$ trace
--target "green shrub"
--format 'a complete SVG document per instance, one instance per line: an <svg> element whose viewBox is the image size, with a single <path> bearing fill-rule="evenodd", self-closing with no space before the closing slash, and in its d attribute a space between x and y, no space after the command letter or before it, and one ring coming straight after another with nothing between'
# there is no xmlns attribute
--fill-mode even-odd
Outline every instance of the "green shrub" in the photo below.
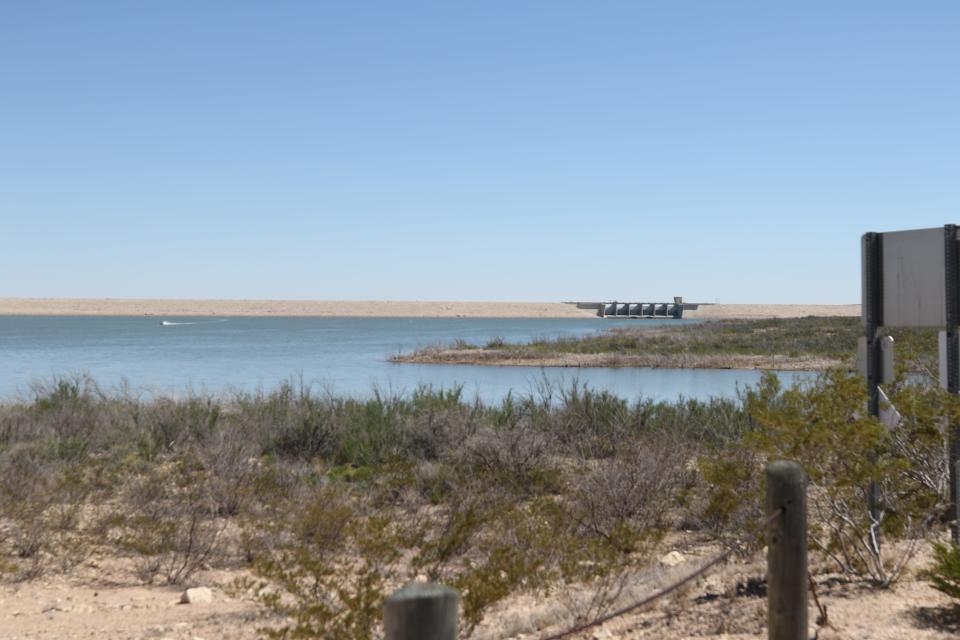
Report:
<svg viewBox="0 0 960 640"><path fill-rule="evenodd" d="M892 399L906 416L897 429L890 429L865 412L866 394L862 378L834 370L820 375L817 380L784 389L771 373L745 395L746 409L755 423L739 445L702 458L701 471L711 484L706 510L707 518L742 531L750 528L745 524L760 512L762 465L776 459L794 460L803 466L810 480L811 543L836 562L840 570L885 586L896 580L941 510L938 481L931 482L917 471L937 471L932 452L943 450L942 418L947 407L937 391L902 383L891 388ZM879 496L876 519L868 511L871 481ZM901 554L894 545L879 544L882 537L908 541Z"/></svg>
<svg viewBox="0 0 960 640"><path fill-rule="evenodd" d="M383 516L364 517L346 492L334 485L317 490L302 504L287 503L283 519L270 523L258 523L257 527L269 527L275 538L271 547L262 549L251 566L259 581L242 581L239 586L253 591L258 600L286 620L277 628L263 629L270 638L328 638L336 640L364 640L373 637L382 615L382 605L389 581L395 578L395 563L399 555L397 524L391 518Z"/></svg>
<svg viewBox="0 0 960 640"><path fill-rule="evenodd" d="M928 572L928 577L933 587L954 599L960 601L960 545L952 542L947 544L937 543L933 544L934 563Z"/></svg>
<svg viewBox="0 0 960 640"><path fill-rule="evenodd" d="M575 455L592 459L613 457L616 453L619 443L627 437L632 428L630 412L626 401L604 390L598 391L576 383L561 392L562 403L553 416L553 434L567 450Z"/></svg>

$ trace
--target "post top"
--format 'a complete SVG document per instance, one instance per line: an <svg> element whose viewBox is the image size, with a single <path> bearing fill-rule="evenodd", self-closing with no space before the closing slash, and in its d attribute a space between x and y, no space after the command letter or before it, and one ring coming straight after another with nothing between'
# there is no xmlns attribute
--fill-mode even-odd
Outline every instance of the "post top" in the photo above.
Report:
<svg viewBox="0 0 960 640"><path fill-rule="evenodd" d="M806 480L806 475L802 466L794 461L779 460L768 463L767 470L769 474L785 477Z"/></svg>
<svg viewBox="0 0 960 640"><path fill-rule="evenodd" d="M387 600L389 602L414 600L425 599L431 599L441 597L448 597L459 598L457 591L445 585L438 583L423 583L415 582L409 584L394 592Z"/></svg>

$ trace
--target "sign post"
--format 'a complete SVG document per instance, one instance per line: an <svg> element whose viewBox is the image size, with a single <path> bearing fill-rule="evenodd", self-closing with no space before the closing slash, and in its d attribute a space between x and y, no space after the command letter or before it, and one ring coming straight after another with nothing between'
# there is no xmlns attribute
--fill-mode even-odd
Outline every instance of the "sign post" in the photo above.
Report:
<svg viewBox="0 0 960 640"><path fill-rule="evenodd" d="M945 356L946 390L954 395L960 392L960 336L957 331L960 324L960 252L958 248L957 229L956 225L949 224L944 226L945 290L946 352ZM960 425L948 423L948 462L952 531L953 542L960 542L960 481L958 465L960 458Z"/></svg>
<svg viewBox="0 0 960 640"><path fill-rule="evenodd" d="M878 336L878 332L883 323L883 234L870 232L863 236L862 245L863 270L862 295L862 314L866 347L866 373L868 414L879 418L880 412L879 386L882 374L882 358ZM868 505L871 518L871 532L875 531L874 525L878 523L880 515L879 494L877 484L872 481L868 493Z"/></svg>
<svg viewBox="0 0 960 640"><path fill-rule="evenodd" d="M884 381L883 351L878 333L882 327L944 327L940 358L941 384L949 393L960 394L960 263L960 249L957 225L948 224L943 227L884 233L865 233L862 239L862 313L866 346L866 377L869 415L881 417L881 385ZM950 510L952 534L955 542L960 542L960 425L948 424L948 467L950 475ZM880 508L877 487L872 484L870 488L870 512L874 522L878 521Z"/></svg>

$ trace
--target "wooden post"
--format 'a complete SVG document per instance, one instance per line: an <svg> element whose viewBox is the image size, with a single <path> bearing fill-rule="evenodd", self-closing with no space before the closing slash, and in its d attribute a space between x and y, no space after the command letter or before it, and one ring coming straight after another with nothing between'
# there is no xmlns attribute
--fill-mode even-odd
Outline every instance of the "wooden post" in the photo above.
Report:
<svg viewBox="0 0 960 640"><path fill-rule="evenodd" d="M802 468L795 462L779 461L769 464L766 471L766 514L771 514L780 508L784 511L769 524L768 537L767 581L768 585L768 640L808 640L808 614L807 603L808 581L806 504L806 476Z"/></svg>
<svg viewBox="0 0 960 640"><path fill-rule="evenodd" d="M384 626L386 640L456 640L458 629L459 594L454 590L441 584L429 583L415 583L397 590L386 600L384 608Z"/></svg>

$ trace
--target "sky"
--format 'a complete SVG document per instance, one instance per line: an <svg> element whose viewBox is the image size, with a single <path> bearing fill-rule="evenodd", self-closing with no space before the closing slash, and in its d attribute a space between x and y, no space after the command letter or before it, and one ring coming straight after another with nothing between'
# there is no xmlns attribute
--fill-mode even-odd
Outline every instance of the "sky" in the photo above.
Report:
<svg viewBox="0 0 960 640"><path fill-rule="evenodd" d="M439 300L685 300L734 303L853 303L859 301L861 233L960 223L960 6L958 2L707 2L672 1L294 2L52 2L25 0L0 5L0 297L104 297Z"/></svg>

